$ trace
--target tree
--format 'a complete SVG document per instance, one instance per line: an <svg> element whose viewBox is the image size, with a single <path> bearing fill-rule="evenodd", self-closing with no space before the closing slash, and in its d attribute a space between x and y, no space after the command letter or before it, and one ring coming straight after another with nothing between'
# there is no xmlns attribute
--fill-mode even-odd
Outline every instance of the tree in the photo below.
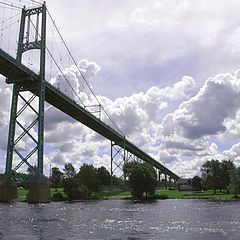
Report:
<svg viewBox="0 0 240 240"><path fill-rule="evenodd" d="M72 178L70 177L66 178L65 177L62 181L62 186L63 184L64 191L68 197L68 199L69 201L76 200L80 198L80 193L78 188L79 186L78 182L77 182L75 177Z"/></svg>
<svg viewBox="0 0 240 240"><path fill-rule="evenodd" d="M156 172L152 166L150 164L146 163L126 163L124 167L124 173L125 173L128 180L128 184L133 197L140 199L143 198L144 194L147 197L154 194L156 185L157 185L157 176Z"/></svg>
<svg viewBox="0 0 240 240"><path fill-rule="evenodd" d="M89 198L92 193L94 192L98 192L100 188L100 183L97 178L97 171L94 167L93 165L83 164L77 174L75 170L72 166L68 164L67 167L65 164L65 173L66 177L62 180L64 191L67 195L69 200L84 199Z"/></svg>
<svg viewBox="0 0 240 240"><path fill-rule="evenodd" d="M201 191L202 189L202 182L201 184L202 180L201 177L197 176L194 176L192 179L192 185L194 190L197 191Z"/></svg>
<svg viewBox="0 0 240 240"><path fill-rule="evenodd" d="M201 171L202 173L203 182L206 188L215 190L214 191L214 194L216 194L216 189L220 188L220 184L221 172L220 162L217 160L212 159L211 161L208 161L202 165Z"/></svg>
<svg viewBox="0 0 240 240"><path fill-rule="evenodd" d="M202 173L203 183L206 188L211 188L214 190L214 194L216 193L216 189L220 189L220 191L223 189L227 189L228 186L230 182L230 171L234 170L235 166L233 162L229 160L224 160L221 162L217 160L211 160L203 164L201 169Z"/></svg>
<svg viewBox="0 0 240 240"><path fill-rule="evenodd" d="M230 179L231 183L230 186L231 190L234 194L234 197L237 197L240 192L240 167L238 167L238 168L231 171L230 174Z"/></svg>
<svg viewBox="0 0 240 240"><path fill-rule="evenodd" d="M64 189L64 191L68 197L69 202L70 201L75 200L79 198L78 184L75 178L76 174L76 171L74 167L71 163L66 163L63 170L64 172L64 177L62 180L62 185Z"/></svg>
<svg viewBox="0 0 240 240"><path fill-rule="evenodd" d="M100 181L98 181L97 175L97 171L94 167L93 165L85 164L83 164L80 169L80 170L76 176L76 177L78 181L82 186L83 188L83 185L87 187L85 189L84 187L84 192L87 188L87 196L85 197L89 197L93 192L98 192L100 189Z"/></svg>
<svg viewBox="0 0 240 240"><path fill-rule="evenodd" d="M60 171L59 168L55 167L52 168L52 173L50 178L51 186L55 188L61 187L62 181L64 175L63 172Z"/></svg>
<svg viewBox="0 0 240 240"><path fill-rule="evenodd" d="M221 170L220 185L220 189L221 187L220 192L222 188L223 189L227 189L228 193L229 192L228 185L229 187L230 181L230 172L235 169L236 169L235 165L234 164L231 160L223 160L221 163Z"/></svg>
<svg viewBox="0 0 240 240"><path fill-rule="evenodd" d="M98 181L101 186L110 186L111 180L111 176L108 170L103 166L101 167L96 170L96 175L98 176L96 176Z"/></svg>
<svg viewBox="0 0 240 240"><path fill-rule="evenodd" d="M72 178L76 175L76 171L74 167L71 163L66 163L64 166L64 173L66 178Z"/></svg>
<svg viewBox="0 0 240 240"><path fill-rule="evenodd" d="M115 175L113 175L112 178L112 184L113 186L124 187L125 186L125 182L122 178L118 177Z"/></svg>

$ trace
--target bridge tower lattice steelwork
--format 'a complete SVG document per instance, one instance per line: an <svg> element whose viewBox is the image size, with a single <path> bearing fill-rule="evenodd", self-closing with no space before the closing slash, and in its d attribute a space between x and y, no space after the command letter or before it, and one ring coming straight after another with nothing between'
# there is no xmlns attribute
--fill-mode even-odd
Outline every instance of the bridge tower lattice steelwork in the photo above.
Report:
<svg viewBox="0 0 240 240"><path fill-rule="evenodd" d="M19 79L18 72L10 74L12 77L7 79L7 83L14 83L13 88L11 110L9 129L7 153L5 175L9 181L13 180L15 172L23 165L26 164L29 170L35 174L36 180L39 184L43 179L44 132L44 113L45 91L45 56L46 34L46 7L44 3L42 6L30 9L23 8L22 11L19 36L16 61L20 64L22 63L22 57L24 52L35 49L40 50L39 54L40 62L38 80L37 82L27 78ZM22 121L21 117L25 111L30 111L33 117L31 124L20 121ZM25 149L21 148L21 141L25 140L27 138L28 145ZM36 165L36 170L33 165L28 160L35 155ZM15 157L19 160L18 164L13 164ZM22 131L16 131L16 127L20 130ZM22 106L19 102L23 102ZM37 104L32 104L37 102ZM35 26L33 23L34 20Z"/></svg>

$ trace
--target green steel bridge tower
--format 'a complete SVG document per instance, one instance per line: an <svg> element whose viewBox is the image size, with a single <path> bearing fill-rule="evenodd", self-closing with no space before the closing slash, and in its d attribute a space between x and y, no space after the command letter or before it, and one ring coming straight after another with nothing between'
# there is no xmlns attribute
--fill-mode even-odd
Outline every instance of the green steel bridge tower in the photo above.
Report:
<svg viewBox="0 0 240 240"><path fill-rule="evenodd" d="M45 93L45 66L46 32L46 4L41 5L43 6L30 9L23 8L21 18L17 54L16 61L20 66L22 63L22 54L28 51L36 49L40 51L39 57L40 63L39 69L38 82L33 82L32 79L25 78L21 78L18 73L18 70L13 71L12 78L8 78L8 83L13 83L13 88L11 109L9 129L7 153L5 174L6 178L6 181L10 183L14 181L16 171L24 164L32 174L30 175L35 175L35 179L31 179L34 183L29 192L29 201L37 202L41 201L46 202L50 201L47 191L49 191L43 176L44 137L44 115ZM34 116L32 122L26 124L21 122L21 115L30 110ZM31 143L24 151L19 148L22 138L28 138ZM15 154L20 161L13 169L13 160ZM37 160L34 166L28 161L33 155ZM22 130L21 134L17 134L16 130L16 126ZM37 131L37 136L33 135L31 129ZM38 102L38 106L33 106L33 100ZM21 107L19 103L20 100L24 103ZM23 93L24 92L28 92L27 98ZM16 191L13 186L10 191ZM35 21L36 25L30 24ZM46 193L43 197L42 191Z"/></svg>

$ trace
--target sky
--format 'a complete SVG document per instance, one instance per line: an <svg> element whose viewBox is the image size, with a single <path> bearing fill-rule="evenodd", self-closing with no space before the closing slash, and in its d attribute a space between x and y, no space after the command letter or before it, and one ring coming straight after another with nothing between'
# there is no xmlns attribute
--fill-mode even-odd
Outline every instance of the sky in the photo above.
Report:
<svg viewBox="0 0 240 240"><path fill-rule="evenodd" d="M199 173L203 163L212 159L229 159L240 167L240 145L239 141L240 133L240 31L239 0L226 1L222 0L201 0L197 1L185 0L91 0L87 1L79 0L52 0L47 2L48 9L75 59L102 105L127 138L147 153L181 177L192 177ZM97 167L103 165L110 169L110 142L47 104L45 116L45 172L50 166L58 166L61 170L66 162L72 162L77 169L84 163L91 163ZM0 84L0 162L0 172L4 172L7 133L11 98L11 86L6 84L3 78ZM81 91L81 79L75 67L70 64L65 66L64 73L84 101L91 103L93 99ZM66 88L60 75L56 73L50 82L65 92Z"/></svg>

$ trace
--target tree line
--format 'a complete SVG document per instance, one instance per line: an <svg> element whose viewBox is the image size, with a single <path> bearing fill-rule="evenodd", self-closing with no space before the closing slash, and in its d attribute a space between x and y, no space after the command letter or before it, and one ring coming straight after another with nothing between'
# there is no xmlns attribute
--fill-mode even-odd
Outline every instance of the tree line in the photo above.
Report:
<svg viewBox="0 0 240 240"><path fill-rule="evenodd" d="M70 163L66 163L62 172L59 168L55 167L52 168L52 172L50 178L51 187L56 188L60 188L60 187L64 188L64 191L70 201L80 199L89 199L93 193L97 193L101 190L103 186L108 188L111 184L111 181L116 186L123 186L124 184L123 180L113 175L112 180L111 180L111 176L109 171L103 166L99 168L95 168L92 164L83 164L80 168L78 172L75 170L74 166ZM57 194L56 198L61 198L61 196Z"/></svg>
<svg viewBox="0 0 240 240"><path fill-rule="evenodd" d="M221 161L214 159L206 161L202 166L201 169L201 177L197 176L195 176L192 180L192 184L195 189L199 190L203 189L204 190L213 189L215 195L218 189L221 193L223 189L224 190L226 190L228 194L230 191L234 194L235 198L240 192L240 167L236 168L235 164L230 160L223 160Z"/></svg>
<svg viewBox="0 0 240 240"><path fill-rule="evenodd" d="M63 188L65 193L70 201L80 199L88 199L103 189L103 187L108 187L113 186L122 187L127 186L133 197L134 198L139 199L151 197L154 195L157 184L157 173L153 166L148 163L143 163L129 162L124 165L123 170L125 179L114 176L111 177L110 172L104 167L95 168L92 164L83 164L77 172L72 163L66 163L62 172L58 167L53 167L49 180L52 188ZM221 161L213 159L204 163L201 168L201 177L196 176L191 179L191 183L195 191L213 189L214 195L218 189L220 191L225 190L234 194L235 198L240 192L240 167L237 168L231 160L223 160ZM29 170L29 174L19 174L22 175L33 175L30 179L34 179L35 174L33 170ZM56 200L61 200L62 196L60 193L56 192L55 196ZM28 185L22 185L22 186L27 188Z"/></svg>
<svg viewBox="0 0 240 240"><path fill-rule="evenodd" d="M133 198L139 199L151 196L155 193L155 189L157 185L157 175L156 171L150 164L146 163L134 163L134 162L125 164L123 171L124 170L125 181L121 178L113 176L111 181L111 176L108 170L104 167L96 168L92 165L87 164L83 164L77 173L74 167L71 163L65 164L63 171L56 167L52 168L52 173L50 179L51 187L56 188L63 187L65 193L70 201L80 199L87 199L91 198L92 194L96 194L101 190L103 186L110 186L111 184L114 186L126 186L126 182L128 187L132 194ZM61 196L56 195L57 198L61 198Z"/></svg>

